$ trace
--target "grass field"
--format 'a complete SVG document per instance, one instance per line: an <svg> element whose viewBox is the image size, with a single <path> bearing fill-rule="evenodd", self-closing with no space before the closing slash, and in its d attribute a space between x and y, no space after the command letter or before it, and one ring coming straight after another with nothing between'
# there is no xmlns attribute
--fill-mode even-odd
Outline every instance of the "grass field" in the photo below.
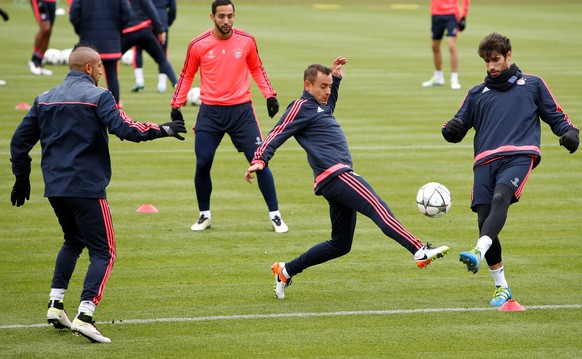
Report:
<svg viewBox="0 0 582 359"><path fill-rule="evenodd" d="M26 67L36 27L27 1L0 1L0 6L11 14L10 22L0 23L0 78L9 82L0 88L0 194L0 358L91 357L98 358L373 358L377 357L484 358L578 358L582 356L582 237L582 153L568 154L545 124L542 128L543 161L530 177L521 202L512 207L502 237L506 275L515 297L527 310L523 312L500 312L488 306L494 283L486 270L472 276L458 260L458 253L472 247L477 239L476 216L469 210L472 153L471 136L458 145L447 144L440 134L440 125L455 113L469 87L480 82L485 74L484 62L475 54L479 40L494 30L512 38L514 62L525 71L542 76L574 123L582 126L582 44L579 1L472 1L466 29L459 38L461 92L444 88L424 89L419 86L432 75L429 1L237 1L236 26L255 34L266 70L278 92L282 108L301 94L303 69L312 62L329 64L337 54L348 58L336 113L351 146L356 171L365 177L386 200L402 223L422 240L451 247L451 254L422 271L416 268L410 255L393 241L384 237L368 218L360 217L351 254L297 275L283 302L274 297L269 267L273 261L290 260L318 242L328 239L330 228L327 203L312 193L312 175L302 150L293 140L284 145L270 164L276 179L281 212L291 231L277 236L268 223L267 211L256 185L248 185L242 178L247 165L227 139L219 149L213 171L213 229L197 234L188 229L198 215L193 184L194 160L192 131L184 142L167 139L137 144L110 138L113 178L107 192L116 231L118 259L96 317L100 330L114 342L110 345L96 345L45 325L45 313L55 257L63 237L44 191L39 165L40 146L33 151L32 199L20 208L10 206L9 196L14 179L9 164L9 140L26 111L14 109L19 102L32 103L35 96L60 82L69 69L52 65L53 77L34 77ZM126 113L138 121L166 122L171 94L156 93L157 69L151 58L145 59L146 91L132 95L133 70L120 64L121 96ZM179 74L188 41L210 27L210 1L179 1L178 17L170 33L170 61ZM415 204L416 189L429 180L442 182L452 191L453 207L447 217L431 220L420 215ZM78 40L66 16L57 18L50 47L68 49ZM88 258L83 253L65 299L71 318L76 309ZM265 135L275 122L267 116L264 101L253 84L256 108ZM160 213L135 213L144 202L154 204ZM185 107L188 128L194 124L196 108ZM448 54L443 47L446 81L449 75Z"/></svg>

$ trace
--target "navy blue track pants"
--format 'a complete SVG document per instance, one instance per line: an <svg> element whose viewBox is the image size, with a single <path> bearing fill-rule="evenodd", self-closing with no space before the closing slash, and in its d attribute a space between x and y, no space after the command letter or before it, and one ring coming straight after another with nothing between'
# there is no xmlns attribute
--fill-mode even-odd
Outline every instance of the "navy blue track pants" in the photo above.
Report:
<svg viewBox="0 0 582 359"><path fill-rule="evenodd" d="M77 198L61 197L52 197L48 199L52 206L64 233L64 242L57 256L51 288L62 288L67 289L78 259L84 248L88 249L90 263L86 274L81 297L81 301L91 301L98 306L110 274L116 257L116 252L114 232L109 207L106 199Z"/></svg>
<svg viewBox="0 0 582 359"><path fill-rule="evenodd" d="M346 254L351 250L356 223L356 216L358 212L370 218L382 231L385 235L395 240L413 254L424 245L410 233L404 227L394 216L389 207L375 192L369 184L361 177L352 171L342 173L321 188L320 192L322 196L328 200L330 207L330 217L332 226L331 239L320 243L316 245L295 259L286 263L286 268L289 275L293 276L312 266L323 263Z"/></svg>

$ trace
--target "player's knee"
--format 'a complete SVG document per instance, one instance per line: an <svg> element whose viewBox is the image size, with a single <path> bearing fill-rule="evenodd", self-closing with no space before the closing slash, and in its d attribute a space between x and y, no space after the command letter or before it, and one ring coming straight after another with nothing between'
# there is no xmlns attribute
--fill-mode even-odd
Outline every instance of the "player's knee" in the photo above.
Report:
<svg viewBox="0 0 582 359"><path fill-rule="evenodd" d="M492 198L492 205L508 205L509 203L509 199L507 195L505 193L501 192L495 192Z"/></svg>

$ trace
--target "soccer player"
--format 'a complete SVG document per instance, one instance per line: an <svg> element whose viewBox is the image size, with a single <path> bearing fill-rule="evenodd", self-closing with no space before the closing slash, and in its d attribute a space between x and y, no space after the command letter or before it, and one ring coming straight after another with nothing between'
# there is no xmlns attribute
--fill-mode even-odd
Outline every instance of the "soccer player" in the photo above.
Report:
<svg viewBox="0 0 582 359"><path fill-rule="evenodd" d="M573 154L579 146L579 130L562 110L546 84L540 77L523 73L516 65L511 63L512 51L510 40L501 34L493 33L484 38L479 44L478 53L485 63L487 74L484 82L472 88L467 94L460 108L452 119L443 125L442 134L448 142L459 143L471 128L475 129L474 146L474 181L471 208L478 216L479 239L475 248L460 254L460 259L472 273L478 273L481 261L485 258L495 284L495 290L490 305L501 306L513 296L505 277L501 244L498 236L505 224L509 206L520 199L526 182L531 172L541 161L540 144L540 118L549 125L553 133L560 137L559 143Z"/></svg>
<svg viewBox="0 0 582 359"><path fill-rule="evenodd" d="M128 0L106 0L97 2L93 0L74 0L71 6L69 14L69 19L80 38L80 42L93 44L99 51L102 60L107 86L118 104L120 99L120 94L118 76L118 60L122 57L121 46L121 33L129 21L131 16L131 8Z"/></svg>
<svg viewBox="0 0 582 359"><path fill-rule="evenodd" d="M118 108L113 97L109 91L98 86L102 65L99 53L88 45L78 44L72 50L69 60L70 71L62 83L37 97L32 107L15 131L10 144L12 169L16 179L11 195L12 206L21 207L30 196L31 150L39 140L42 144L41 165L45 186L45 194L53 208L64 234L64 242L56 259L46 320L57 328L70 328L74 334L83 335L93 342L110 343L110 339L102 335L94 325L93 314L101 299L116 257L115 239L111 216L106 197L106 188L112 175L108 145L110 132L121 139L137 142L170 136L185 140L179 133L186 133L184 122L174 121L159 125L134 121ZM77 314L71 323L64 309L64 296L79 256L84 248L88 249L90 262L85 278Z"/></svg>
<svg viewBox="0 0 582 359"><path fill-rule="evenodd" d="M153 3L157 11L163 26L163 28L166 33L166 40L162 45L163 49L167 57L167 51L169 39L169 28L176 18L177 6L175 0L154 0ZM134 73L136 85L132 88L132 92L138 92L144 89L145 83L143 72L143 58L142 56L143 50L141 46L137 45L134 52ZM166 93L167 75L159 69L157 89L159 93Z"/></svg>
<svg viewBox="0 0 582 359"><path fill-rule="evenodd" d="M199 110L195 127L195 148L196 160L195 187L200 212L197 222L190 227L194 231L203 231L211 226L210 200L212 185L210 173L216 150L225 134L229 134L234 145L239 152L243 152L246 158L250 162L257 147L262 141L262 135L252 103L249 74L253 77L263 95L267 100L268 115L272 118L279 111L279 104L274 90L263 67L254 37L250 34L233 27L235 12L234 4L229 0L217 0L212 3L210 19L214 22L214 27L200 35L190 42L182 71L171 102L171 117L179 120L183 118L180 108L185 102L196 72L200 69L200 86L202 103ZM267 168L258 175L259 187L268 207L270 221L276 233L284 233L289 230L280 215L274 180L271 171Z"/></svg>
<svg viewBox="0 0 582 359"><path fill-rule="evenodd" d="M348 62L344 57L338 57L333 62L332 68L317 64L309 65L304 73L304 90L301 98L292 102L277 124L256 151L250 166L245 173L246 180L250 183L255 172L259 174L266 169L269 161L274 155L276 150L292 135L307 153L307 157L314 174L314 190L316 195L321 195L329 202L332 227L330 240L319 243L298 257L289 262L276 262L270 267L276 280L275 291L278 298L283 299L285 295L284 289L291 284L291 278L307 268L347 254L351 248L356 224L357 212L361 213L373 220L383 233L396 241L412 254L418 267L422 269L448 252L449 248L445 245L434 249L429 243L425 245L405 228L395 217L389 207L375 192L365 179L353 171L352 159L345 135L333 114L338 100L338 92L343 73L343 66Z"/></svg>
<svg viewBox="0 0 582 359"><path fill-rule="evenodd" d="M447 33L447 42L450 55L451 73L451 89L456 90L461 89L458 77L458 57L456 41L459 31L464 31L466 24L466 17L468 12L470 0L462 0L462 5L459 9L459 0L431 0L431 15L432 20L431 31L433 59L435 70L432 78L422 83L423 87L441 86L445 84L442 68L442 62L441 43L446 29Z"/></svg>
<svg viewBox="0 0 582 359"><path fill-rule="evenodd" d="M35 36L31 59L28 64L32 74L49 76L53 74L51 70L43 68L42 63L44 56L44 54L48 48L56 13L56 0L31 0L31 4L34 16L39 26L39 30Z"/></svg>
<svg viewBox="0 0 582 359"><path fill-rule="evenodd" d="M167 33L155 7L151 0L131 0L132 16L129 23L122 32L122 54L134 46L139 46L147 52L155 61L158 64L159 72L165 74L172 84L172 87L176 85L177 79L173 69L166 56L166 52L163 46L166 42Z"/></svg>

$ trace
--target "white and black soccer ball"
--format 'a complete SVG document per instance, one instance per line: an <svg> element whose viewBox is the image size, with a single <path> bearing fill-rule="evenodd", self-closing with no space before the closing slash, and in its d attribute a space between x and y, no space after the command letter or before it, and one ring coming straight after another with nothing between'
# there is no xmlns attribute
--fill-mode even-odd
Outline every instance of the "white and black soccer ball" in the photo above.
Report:
<svg viewBox="0 0 582 359"><path fill-rule="evenodd" d="M450 191L443 185L437 182L429 182L422 186L417 193L416 201L420 212L424 215L431 218L437 218L445 215L450 209L452 200Z"/></svg>
<svg viewBox="0 0 582 359"><path fill-rule="evenodd" d="M61 50L61 64L65 64L65 65L69 63L69 57L72 51L72 48L69 48Z"/></svg>
<svg viewBox="0 0 582 359"><path fill-rule="evenodd" d="M122 56L121 61L123 65L130 66L133 64L134 56L134 52L131 48L125 52Z"/></svg>
<svg viewBox="0 0 582 359"><path fill-rule="evenodd" d="M45 51L45 52L43 60L43 64L56 65L62 64L61 63L61 50L59 50L54 48L50 48Z"/></svg>
<svg viewBox="0 0 582 359"><path fill-rule="evenodd" d="M189 90L189 91L187 95L187 100L188 104L196 106L200 106L202 103L200 96L200 88L198 87L194 87Z"/></svg>

